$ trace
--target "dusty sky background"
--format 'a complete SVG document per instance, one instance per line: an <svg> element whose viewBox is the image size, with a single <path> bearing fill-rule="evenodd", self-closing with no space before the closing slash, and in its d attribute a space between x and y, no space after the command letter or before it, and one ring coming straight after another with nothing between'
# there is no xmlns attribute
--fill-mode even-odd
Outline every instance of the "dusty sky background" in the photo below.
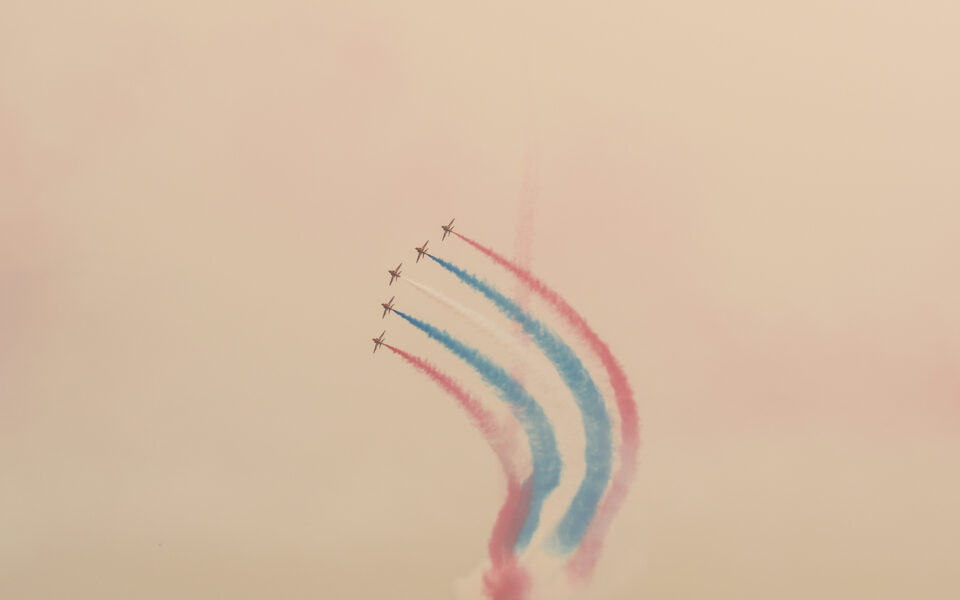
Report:
<svg viewBox="0 0 960 600"><path fill-rule="evenodd" d="M388 353L371 356L369 338L382 330L377 304L392 295L384 269L404 260L418 279L475 302L433 265L413 265L413 246L429 237L443 255L512 285L460 242L439 243L438 225L455 216L462 230L512 254L523 214L529 214L531 266L582 311L623 362L640 401L644 438L638 483L610 537L590 599L960 598L960 277L960 41L960 11L954 3L877 1L751 2L498 3L160 2L6 0L0 17L0 598L17 598L450 598L453 585L483 559L485 541L502 492L493 457L450 400ZM410 327L388 319L388 339L462 373L455 362ZM398 304L454 328L454 318L401 286Z"/></svg>

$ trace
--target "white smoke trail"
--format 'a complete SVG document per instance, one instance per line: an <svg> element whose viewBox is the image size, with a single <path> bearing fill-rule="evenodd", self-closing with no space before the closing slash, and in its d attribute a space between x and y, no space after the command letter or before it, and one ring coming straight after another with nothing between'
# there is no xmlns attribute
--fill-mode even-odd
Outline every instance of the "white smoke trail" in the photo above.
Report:
<svg viewBox="0 0 960 600"><path fill-rule="evenodd" d="M401 279L427 296L444 305L465 318L479 328L485 331L510 350L516 355L522 357L530 351L522 345L514 335L496 325L478 313L440 292L430 287L408 278Z"/></svg>

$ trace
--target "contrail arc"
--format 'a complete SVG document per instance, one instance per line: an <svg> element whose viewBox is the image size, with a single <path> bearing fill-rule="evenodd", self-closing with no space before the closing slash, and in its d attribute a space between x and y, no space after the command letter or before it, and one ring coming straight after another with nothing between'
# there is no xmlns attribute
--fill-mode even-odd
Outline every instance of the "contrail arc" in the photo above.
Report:
<svg viewBox="0 0 960 600"><path fill-rule="evenodd" d="M418 370L426 375L454 399L464 409L473 425L479 430L497 457L506 480L507 495L492 531L488 547L491 562L494 572L488 574L488 578L506 579L496 571L507 568L511 573L516 573L513 548L526 514L531 488L529 483L522 483L514 465L513 455L516 450L515 441L509 438L508 430L500 427L492 413L483 407L481 401L467 391L449 376L424 359L410 354L385 342L385 346Z"/></svg>
<svg viewBox="0 0 960 600"><path fill-rule="evenodd" d="M573 552L580 543L593 517L608 485L612 468L612 436L610 420L602 396L589 373L572 349L553 331L491 285L452 263L429 254L430 258L455 275L465 284L484 295L506 316L519 324L551 362L573 395L581 412L586 440L585 456L586 472L578 490L569 507L554 530L550 543L554 550L562 554Z"/></svg>
<svg viewBox="0 0 960 600"><path fill-rule="evenodd" d="M539 523L540 514L544 500L558 485L562 468L562 461L559 454L553 429L542 408L523 386L500 366L474 348L468 346L445 331L395 309L396 314L434 339L467 363L490 385L497 390L498 395L508 404L527 435L533 463L532 486L527 516L519 533L514 547L517 552L522 551L528 544Z"/></svg>
<svg viewBox="0 0 960 600"><path fill-rule="evenodd" d="M583 317L556 292L529 271L489 248L457 232L452 233L516 276L525 286L553 307L568 324L599 358L606 371L614 392L620 419L621 441L619 452L620 462L607 493L579 548L570 561L568 566L572 575L585 579L589 578L598 560L606 533L625 500L635 476L640 442L639 436L640 426L634 395L623 369L607 345L589 325Z"/></svg>

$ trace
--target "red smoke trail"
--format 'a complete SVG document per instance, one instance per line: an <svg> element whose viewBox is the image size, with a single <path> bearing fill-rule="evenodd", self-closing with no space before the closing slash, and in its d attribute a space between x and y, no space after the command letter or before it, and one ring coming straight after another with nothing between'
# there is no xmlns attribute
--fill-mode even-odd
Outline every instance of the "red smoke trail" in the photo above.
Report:
<svg viewBox="0 0 960 600"><path fill-rule="evenodd" d="M527 270L481 244L454 231L452 233L511 272L526 286L556 309L559 313L600 359L606 370L613 388L620 418L621 430L620 465L611 482L610 487L595 517L577 550L568 563L568 572L573 577L584 581L590 578L601 552L603 540L609 527L624 501L636 471L639 442L639 420L632 390L621 367L607 346L580 315L558 294Z"/></svg>
<svg viewBox="0 0 960 600"><path fill-rule="evenodd" d="M488 549L492 567L483 577L486 592L492 600L524 600L530 582L525 571L517 564L513 549L526 518L532 486L532 477L521 483L515 468L512 456L516 450L516 442L500 428L493 415L482 406L481 402L461 387L450 377L426 361L388 344L382 344L429 377L454 398L468 414L472 422L481 432L497 456L507 481L507 496L500 510L489 541Z"/></svg>
<svg viewBox="0 0 960 600"><path fill-rule="evenodd" d="M532 476L519 486L517 479L508 477L508 487L507 496L492 530L488 548L492 566L483 576L484 591L491 600L525 600L530 584L529 577L525 570L517 563L513 548L527 516L533 481Z"/></svg>

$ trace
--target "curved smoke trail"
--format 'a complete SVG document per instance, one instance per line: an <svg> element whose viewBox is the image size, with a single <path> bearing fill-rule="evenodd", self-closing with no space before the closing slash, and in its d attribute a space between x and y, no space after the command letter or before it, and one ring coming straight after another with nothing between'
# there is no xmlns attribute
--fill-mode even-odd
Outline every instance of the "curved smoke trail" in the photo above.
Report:
<svg viewBox="0 0 960 600"><path fill-rule="evenodd" d="M502 327L443 293L428 286L406 277L405 282L436 302L448 308L458 315L473 323L477 327L489 334L514 354L517 361L523 362L530 351L529 345L525 346L526 339L519 339ZM522 596L515 594L515 590L520 589L516 578L526 576L526 571L510 563L500 567L496 567L486 572L482 577L481 581L487 592L487 596L495 600L521 600ZM505 526L505 520L509 519L512 512L508 507L508 503L512 499L508 497L491 534L491 539L503 539L503 535L497 533L497 529ZM558 388L554 382L545 379L540 381L540 385L548 385L552 394L558 397L563 396L565 392ZM516 369L512 374L517 380L523 382L521 375ZM525 514L525 510L519 512L518 528ZM519 330L522 335L522 326L514 324ZM491 562L495 563L491 553ZM556 435L563 435L558 430Z"/></svg>
<svg viewBox="0 0 960 600"><path fill-rule="evenodd" d="M476 370L484 380L498 391L498 395L507 403L527 434L533 462L532 485L527 516L519 533L514 547L515 551L521 551L526 547L538 525L544 499L559 485L562 464L552 426L540 406L521 384L512 377L500 366L475 349L465 344L437 327L395 309L396 314L442 344Z"/></svg>
<svg viewBox="0 0 960 600"><path fill-rule="evenodd" d="M582 415L586 439L585 457L586 471L580 486L567 511L561 519L552 536L551 545L561 554L572 552L580 543L595 513L609 481L612 468L611 423L601 394L581 361L568 345L555 333L500 292L495 287L447 261L428 254L430 258L458 277L462 282L486 296L502 313L519 324L551 362L574 396Z"/></svg>
<svg viewBox="0 0 960 600"><path fill-rule="evenodd" d="M516 470L513 455L516 451L516 442L509 437L509 429L501 429L492 414L482 406L481 402L465 390L450 377L422 358L410 354L385 342L385 346L427 376L455 399L468 414L472 423L479 429L497 457L505 477L507 486L507 496L499 512L489 540L488 548L492 569L483 576L490 597L494 600L505 600L523 597L529 584L529 577L516 563L513 549L527 512L531 490L530 479L522 483Z"/></svg>
<svg viewBox="0 0 960 600"><path fill-rule="evenodd" d="M581 545L569 563L570 574L587 580L592 573L600 554L606 533L625 499L635 475L639 448L639 421L636 404L631 387L622 368L608 347L588 324L584 318L576 311L556 292L528 271L491 249L457 232L452 233L512 273L529 289L551 305L567 322L599 358L606 370L614 391L620 418L621 432L620 463L607 494Z"/></svg>

